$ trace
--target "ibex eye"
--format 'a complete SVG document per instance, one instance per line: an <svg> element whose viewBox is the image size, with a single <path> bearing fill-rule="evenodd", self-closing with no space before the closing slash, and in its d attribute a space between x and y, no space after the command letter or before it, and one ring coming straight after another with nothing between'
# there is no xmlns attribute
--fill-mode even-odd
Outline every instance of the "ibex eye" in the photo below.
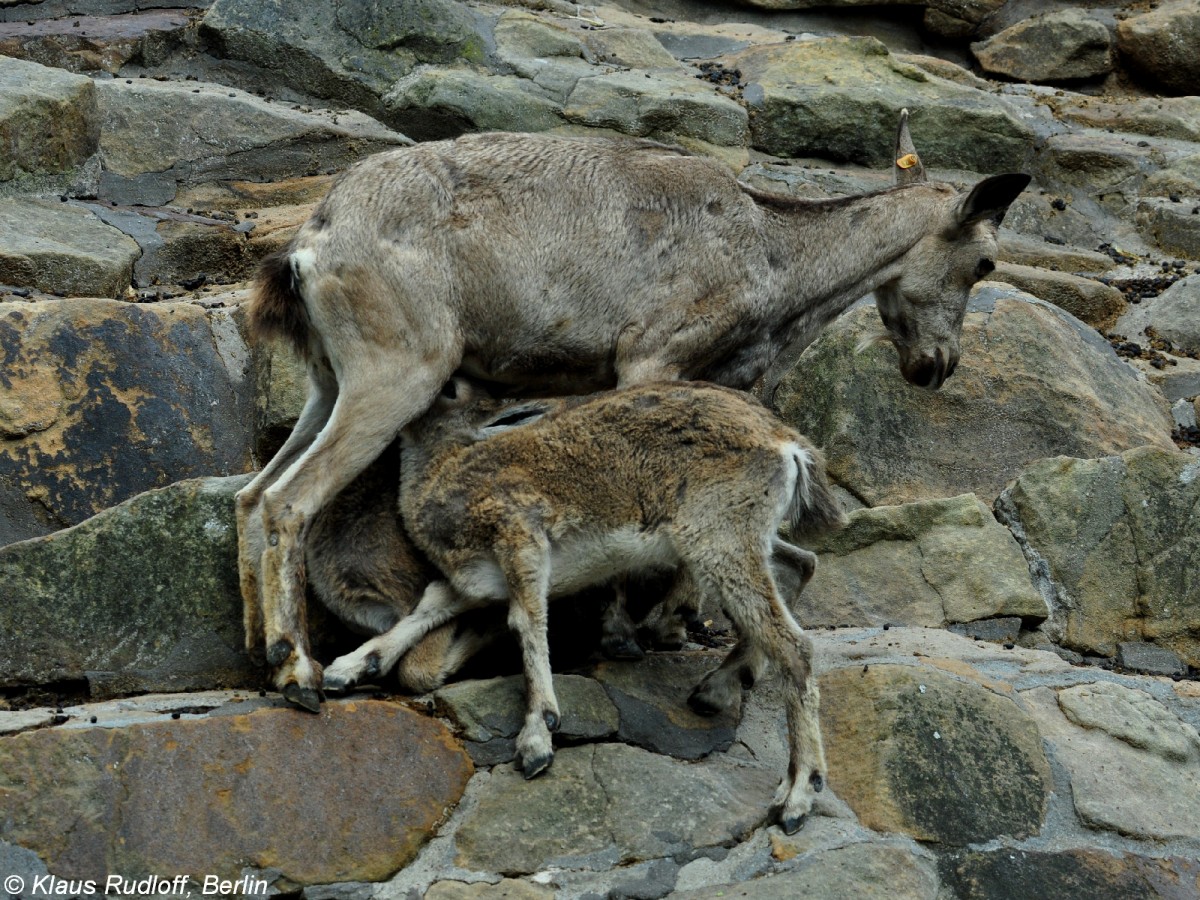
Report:
<svg viewBox="0 0 1200 900"><path fill-rule="evenodd" d="M994 271L996 267L994 260L984 258L977 264L976 275L977 278L982 278Z"/></svg>

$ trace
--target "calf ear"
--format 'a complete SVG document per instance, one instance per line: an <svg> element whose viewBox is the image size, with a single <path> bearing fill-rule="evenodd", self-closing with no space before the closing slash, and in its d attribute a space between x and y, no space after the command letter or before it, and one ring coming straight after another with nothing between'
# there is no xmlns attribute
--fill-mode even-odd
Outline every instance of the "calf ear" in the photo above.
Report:
<svg viewBox="0 0 1200 900"><path fill-rule="evenodd" d="M1009 173L989 177L978 183L962 201L958 213L960 227L990 219L994 224L999 225L1009 207L1027 186L1031 180L1031 176L1023 173Z"/></svg>

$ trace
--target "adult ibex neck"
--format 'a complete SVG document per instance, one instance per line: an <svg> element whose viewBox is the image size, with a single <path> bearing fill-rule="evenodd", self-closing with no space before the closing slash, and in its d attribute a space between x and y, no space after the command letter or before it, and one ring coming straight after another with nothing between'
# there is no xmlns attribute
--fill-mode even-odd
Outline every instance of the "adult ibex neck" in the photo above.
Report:
<svg viewBox="0 0 1200 900"><path fill-rule="evenodd" d="M945 216L945 204L954 189L939 184L917 184L861 195L825 200L766 201L756 198L772 222L765 231L772 244L770 258L781 260L773 292L777 303L796 309L814 334L861 297L898 276L904 255L935 226L933 220Z"/></svg>

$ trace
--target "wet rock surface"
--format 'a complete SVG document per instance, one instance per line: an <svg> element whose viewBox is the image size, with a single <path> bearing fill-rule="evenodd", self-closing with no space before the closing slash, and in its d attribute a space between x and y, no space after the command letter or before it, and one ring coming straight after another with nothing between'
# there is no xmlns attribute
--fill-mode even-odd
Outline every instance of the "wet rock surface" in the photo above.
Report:
<svg viewBox="0 0 1200 900"><path fill-rule="evenodd" d="M1200 276L1200 113L1193 3L823 2L437 0L403 3L202 0L183 9L132 0L0 0L0 546L0 875L58 879L95 877L229 879L224 896L278 894L317 900L489 897L637 897L1190 898L1200 892L1200 691L1197 687L1196 407L1200 396L1195 280ZM486 128L649 137L717 158L758 189L812 199L889 187L896 112L904 106L931 177L964 184L994 171L1027 170L1035 179L1004 219L994 280L975 289L957 372L937 394L903 384L890 346L854 347L883 328L873 306L855 308L805 351L775 397L779 411L823 446L852 523L817 542L819 573L794 607L815 640L830 776L803 828L788 837L771 822L770 801L787 764L778 683L768 676L732 711L707 720L689 711L685 698L734 640L718 610L704 607L684 652L602 662L556 612L555 682L564 716L551 769L528 783L512 765L524 694L514 657L418 700L391 697L389 684L305 715L259 689L263 669L243 652L231 495L281 445L304 399L304 369L278 348L250 346L243 335L248 276L306 220L339 172L373 152ZM349 638L312 608L317 657L328 664ZM21 897L82 895L46 882Z"/></svg>

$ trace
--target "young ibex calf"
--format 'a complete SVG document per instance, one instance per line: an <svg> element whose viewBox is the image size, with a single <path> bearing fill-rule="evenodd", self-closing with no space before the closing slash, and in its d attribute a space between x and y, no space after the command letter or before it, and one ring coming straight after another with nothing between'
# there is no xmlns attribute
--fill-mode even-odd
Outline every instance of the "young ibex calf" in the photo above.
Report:
<svg viewBox="0 0 1200 900"><path fill-rule="evenodd" d="M404 520L413 539L447 578L431 584L413 612L390 630L329 665L324 687L337 691L388 670L427 633L463 611L504 601L521 647L527 688L527 714L515 745L525 777L534 777L553 761L551 733L561 716L553 689L546 636L548 600L626 574L677 566L706 597L718 602L739 633L739 647L693 692L692 705L709 713L727 704L762 657L782 671L789 735L790 766L776 799L785 831L795 832L824 783L826 766L817 713L818 693L811 666L811 647L777 588L771 565L796 568L801 586L811 577L816 557L777 536L782 522L809 529L838 526L843 519L826 482L820 456L804 438L745 395L719 386L682 382L644 385L564 402L552 409L536 400L520 406L474 398L470 385L456 379L428 413L403 432L401 499Z"/></svg>
<svg viewBox="0 0 1200 900"><path fill-rule="evenodd" d="M833 200L800 200L766 194L741 184L724 165L652 142L513 134L472 135L378 154L347 170L287 248L266 261L251 303L250 323L257 336L282 336L308 360L308 399L294 431L279 453L236 498L239 532L256 516L266 543L255 561L248 541L240 545L239 568L251 646L264 641L277 685L293 703L316 709L321 676L300 623L304 592L304 542L314 517L431 403L453 372L557 395L666 380L703 379L738 388L776 384L791 355L857 299L872 291L905 379L935 389L952 373L959 359L959 337L970 287L994 267L997 222L1030 179L1020 174L991 176L967 191L926 181L902 120L895 188Z"/></svg>

